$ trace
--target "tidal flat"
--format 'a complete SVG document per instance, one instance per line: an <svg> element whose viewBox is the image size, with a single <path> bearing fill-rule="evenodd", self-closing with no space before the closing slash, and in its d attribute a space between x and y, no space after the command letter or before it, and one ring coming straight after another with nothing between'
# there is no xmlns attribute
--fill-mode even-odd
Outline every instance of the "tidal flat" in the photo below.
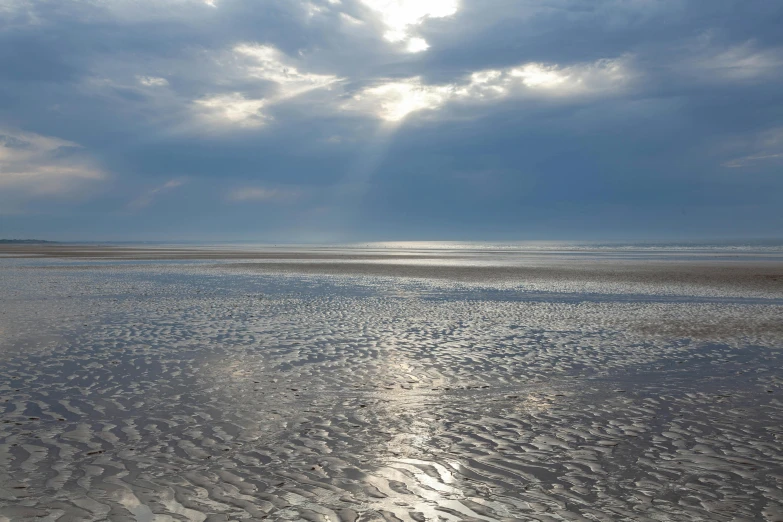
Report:
<svg viewBox="0 0 783 522"><path fill-rule="evenodd" d="M332 247L2 245L0 255L0 521L222 521L245 520L374 521L604 521L783 520L783 250L743 248L517 246L513 245L388 244Z"/></svg>

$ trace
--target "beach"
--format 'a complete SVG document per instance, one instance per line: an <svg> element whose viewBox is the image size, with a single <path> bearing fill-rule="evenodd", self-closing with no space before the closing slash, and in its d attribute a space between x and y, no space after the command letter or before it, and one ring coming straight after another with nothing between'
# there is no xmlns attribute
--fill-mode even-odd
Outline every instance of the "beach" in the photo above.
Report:
<svg viewBox="0 0 783 522"><path fill-rule="evenodd" d="M627 246L406 244L317 246L177 245L46 245L0 245L0 462L0 520L311 520L315 521L604 520L783 520L783 251L777 248Z"/></svg>

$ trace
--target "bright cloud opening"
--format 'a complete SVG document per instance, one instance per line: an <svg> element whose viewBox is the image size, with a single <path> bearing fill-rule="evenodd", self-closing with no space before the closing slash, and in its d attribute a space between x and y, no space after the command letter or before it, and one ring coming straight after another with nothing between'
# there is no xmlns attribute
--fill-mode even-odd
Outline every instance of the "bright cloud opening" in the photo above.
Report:
<svg viewBox="0 0 783 522"><path fill-rule="evenodd" d="M415 53L425 51L429 48L429 44L422 38L417 37L409 38L406 48L408 52Z"/></svg>
<svg viewBox="0 0 783 522"><path fill-rule="evenodd" d="M449 86L430 86L422 85L419 77L403 81L384 84L376 87L368 88L354 98L355 106L368 110L376 110L378 116L385 120L392 122L400 121L413 112L423 110L440 108L453 94L453 88Z"/></svg>
<svg viewBox="0 0 783 522"><path fill-rule="evenodd" d="M562 84L568 80L568 75L563 73L562 71L558 71L556 67L548 67L541 64L531 63L519 68L509 70L510 77L519 78L522 83L529 87L550 88Z"/></svg>
<svg viewBox="0 0 783 522"><path fill-rule="evenodd" d="M387 29L383 36L387 41L395 43L406 43L405 48L410 52L420 52L430 47L423 38L411 36L412 29L429 18L444 18L454 15L458 9L458 0L361 0L363 4L377 13Z"/></svg>
<svg viewBox="0 0 783 522"><path fill-rule="evenodd" d="M631 75L623 58L615 60L602 60L593 63L562 67L537 63L529 63L505 69L490 69L472 73L465 82L440 85L426 85L417 77L387 83L364 89L353 97L343 108L368 112L388 122L398 122L413 112L438 109L451 102L474 103L502 99L513 96L571 97L591 93L611 92L626 82Z"/></svg>
<svg viewBox="0 0 783 522"><path fill-rule="evenodd" d="M335 76L301 72L291 64L287 56L274 47L266 45L244 44L234 47L234 54L248 59L246 72L248 76L277 84L277 91L273 97L280 99L293 97L315 89L326 87L340 79Z"/></svg>

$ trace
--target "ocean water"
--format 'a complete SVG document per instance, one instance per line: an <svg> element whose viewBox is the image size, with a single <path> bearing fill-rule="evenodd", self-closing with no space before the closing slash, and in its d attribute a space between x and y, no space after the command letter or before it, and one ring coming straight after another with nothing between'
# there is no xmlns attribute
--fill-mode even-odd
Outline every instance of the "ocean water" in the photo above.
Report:
<svg viewBox="0 0 783 522"><path fill-rule="evenodd" d="M387 243L354 245L135 245L2 248L0 275L0 520L417 520L783 520L783 247L772 243L677 245Z"/></svg>

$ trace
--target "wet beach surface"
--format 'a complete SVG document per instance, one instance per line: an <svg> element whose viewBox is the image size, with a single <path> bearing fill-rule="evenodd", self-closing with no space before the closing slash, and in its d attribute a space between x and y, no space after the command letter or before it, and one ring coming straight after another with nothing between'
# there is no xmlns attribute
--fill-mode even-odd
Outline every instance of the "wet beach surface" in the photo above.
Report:
<svg viewBox="0 0 783 522"><path fill-rule="evenodd" d="M0 520L362 520L783 520L783 262L773 255L726 254L448 252L354 250L242 252L238 250L24 247L3 247L0 272Z"/></svg>

